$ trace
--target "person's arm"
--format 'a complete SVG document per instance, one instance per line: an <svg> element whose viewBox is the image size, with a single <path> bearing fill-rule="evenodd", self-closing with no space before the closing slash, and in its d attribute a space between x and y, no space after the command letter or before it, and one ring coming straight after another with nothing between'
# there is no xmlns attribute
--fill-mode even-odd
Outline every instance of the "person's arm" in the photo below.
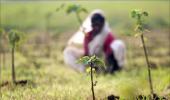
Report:
<svg viewBox="0 0 170 100"><path fill-rule="evenodd" d="M103 50L106 56L110 54L111 52L112 54L112 50L110 46L111 44L115 39L115 38L112 33L109 33L106 38L103 46Z"/></svg>

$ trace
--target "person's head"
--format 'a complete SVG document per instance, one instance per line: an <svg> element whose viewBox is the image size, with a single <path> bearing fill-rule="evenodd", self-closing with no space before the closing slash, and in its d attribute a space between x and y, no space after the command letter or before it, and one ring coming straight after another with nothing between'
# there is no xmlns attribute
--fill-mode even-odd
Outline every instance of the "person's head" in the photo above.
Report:
<svg viewBox="0 0 170 100"><path fill-rule="evenodd" d="M92 16L91 21L92 25L91 23L92 27L92 29L97 35L100 31L101 33L101 31L103 28L105 22L105 18L100 14L99 13L96 13Z"/></svg>

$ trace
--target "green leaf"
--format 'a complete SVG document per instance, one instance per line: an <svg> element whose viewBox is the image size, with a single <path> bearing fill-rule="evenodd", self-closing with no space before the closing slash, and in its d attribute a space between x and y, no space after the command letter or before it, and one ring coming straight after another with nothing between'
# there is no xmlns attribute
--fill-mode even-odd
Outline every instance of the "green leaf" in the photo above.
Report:
<svg viewBox="0 0 170 100"><path fill-rule="evenodd" d="M86 73L90 73L91 72L91 68L92 67L88 66L86 68ZM95 68L92 68L92 72L95 73L96 69L95 71Z"/></svg>
<svg viewBox="0 0 170 100"><path fill-rule="evenodd" d="M8 34L9 42L12 47L16 44L18 44L21 39L20 34L22 33L16 30L11 30Z"/></svg>
<svg viewBox="0 0 170 100"><path fill-rule="evenodd" d="M92 56L85 56L80 58L77 62L78 63L82 63L82 64L90 66L91 63L94 65L90 67L105 67L105 64L103 60L99 58L94 55Z"/></svg>
<svg viewBox="0 0 170 100"><path fill-rule="evenodd" d="M144 11L143 14L144 16L148 16L148 12Z"/></svg>
<svg viewBox="0 0 170 100"><path fill-rule="evenodd" d="M91 69L91 67L89 65L86 69L86 72L89 73L90 73Z"/></svg>
<svg viewBox="0 0 170 100"><path fill-rule="evenodd" d="M87 9L86 9L79 5L75 4L71 5L69 5L66 10L66 13L69 14L73 12L76 13L81 13L82 12L87 13L88 12Z"/></svg>
<svg viewBox="0 0 170 100"><path fill-rule="evenodd" d="M78 9L78 13L82 12L87 13L88 13L87 9L81 7L81 8Z"/></svg>
<svg viewBox="0 0 170 100"><path fill-rule="evenodd" d="M133 36L138 37L142 35L142 33L137 33Z"/></svg>
<svg viewBox="0 0 170 100"><path fill-rule="evenodd" d="M89 62L94 62L96 60L96 56L94 54L92 57L91 55Z"/></svg>
<svg viewBox="0 0 170 100"><path fill-rule="evenodd" d="M81 57L77 62L77 63L81 63L85 65L87 65L89 63L90 57L88 56L83 56L85 57Z"/></svg>
<svg viewBox="0 0 170 100"><path fill-rule="evenodd" d="M141 24L137 24L134 30L137 31L142 31L143 29Z"/></svg>
<svg viewBox="0 0 170 100"><path fill-rule="evenodd" d="M136 17L136 11L134 9L131 13L131 17L134 18Z"/></svg>
<svg viewBox="0 0 170 100"><path fill-rule="evenodd" d="M95 58L97 59L94 61L95 66L100 67L105 67L105 65L104 61L99 58Z"/></svg>
<svg viewBox="0 0 170 100"><path fill-rule="evenodd" d="M78 10L80 7L80 5L78 5L72 4L74 5L69 5L66 11L68 15L69 14L73 12L78 12Z"/></svg>

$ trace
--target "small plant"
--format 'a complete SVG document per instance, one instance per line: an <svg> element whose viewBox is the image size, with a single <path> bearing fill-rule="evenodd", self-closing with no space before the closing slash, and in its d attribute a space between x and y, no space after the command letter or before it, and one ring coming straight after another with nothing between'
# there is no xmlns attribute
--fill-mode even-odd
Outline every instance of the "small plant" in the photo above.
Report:
<svg viewBox="0 0 170 100"><path fill-rule="evenodd" d="M12 79L13 83L16 83L15 70L15 54L14 56L15 52L15 49L17 44L19 44L19 42L21 39L20 35L21 33L21 32L14 30L13 30L9 32L8 36L11 49L11 53L12 63Z"/></svg>
<svg viewBox="0 0 170 100"><path fill-rule="evenodd" d="M96 86L97 82L96 80L94 83L94 78L93 77L97 67L100 67L105 66L103 61L99 58L94 55L95 56L85 56L79 59L78 62L79 63L81 63L85 65L86 67L86 72L89 73L90 73L91 83L91 90L92 92L93 100L95 100L94 86Z"/></svg>
<svg viewBox="0 0 170 100"><path fill-rule="evenodd" d="M87 13L88 12L86 8L82 7L81 5L75 4L70 4L72 5L68 5L66 9L66 13L68 14L73 13L75 13L77 19L80 25L82 25L82 20L80 16L81 11L82 12ZM65 7L65 4L63 4L55 10L57 11L57 12Z"/></svg>
<svg viewBox="0 0 170 100"><path fill-rule="evenodd" d="M144 24L144 17L147 17L148 16L148 12L144 11L137 10L133 10L131 13L132 19L133 17L136 21L136 26L135 31L138 32L134 35L136 36L140 36L141 37L142 45L144 51L147 64L148 68L148 75L150 87L151 96L152 95L154 94L152 82L151 71L150 62L149 64L148 56L146 48L145 43L144 33L147 31L145 27L144 26L145 22Z"/></svg>
<svg viewBox="0 0 170 100"><path fill-rule="evenodd" d="M81 11L82 12L87 13L88 12L87 9L86 9L80 5L72 4L74 5L69 5L66 12L68 13L66 14L75 13L77 19L80 25L82 25L82 20L80 16Z"/></svg>

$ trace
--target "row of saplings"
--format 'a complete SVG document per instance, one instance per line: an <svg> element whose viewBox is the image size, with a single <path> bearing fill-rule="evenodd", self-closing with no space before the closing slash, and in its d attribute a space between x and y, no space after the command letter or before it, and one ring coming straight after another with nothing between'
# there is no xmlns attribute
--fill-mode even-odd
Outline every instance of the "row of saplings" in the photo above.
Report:
<svg viewBox="0 0 170 100"><path fill-rule="evenodd" d="M164 97L160 97L156 94L154 93L152 83L151 75L150 66L146 49L145 44L144 38L144 34L143 33L147 30L144 28L143 17L148 16L148 13L144 11L144 12L138 10L134 10L131 12L132 18L136 19L136 26L135 31L137 32L136 36L140 36L143 46L144 51L147 64L149 82L150 86L150 96L145 96L141 95L137 96L137 98L135 99L142 100L148 99L155 100L159 100L161 99L168 100ZM21 34L24 34L20 32L15 30L11 30L8 34L8 38L10 45L11 49L11 53L12 71L12 81L15 85L19 84L23 85L27 83L27 80L24 80L16 81L15 72L15 60L14 62L15 54L15 49L16 47L19 43L21 39ZM88 71L90 72L91 82L91 88L93 100L97 99L95 97L94 87L96 84L96 82L94 82L93 75L95 71L95 67L100 67L104 66L104 65L103 61L94 55L95 56L85 56L79 59L78 63L83 63L85 65L89 66ZM119 96L110 95L106 98L109 100L118 100L120 99ZM0 40L2 37L3 33L4 33L2 29L0 29ZM5 85L7 83L2 83L0 86L1 87ZM78 5L72 5L73 7ZM2 45L1 42L0 45ZM1 76L0 78L1 80ZM0 67L1 68L1 65ZM0 73L1 75L1 72ZM1 71L1 69L0 70Z"/></svg>
<svg viewBox="0 0 170 100"><path fill-rule="evenodd" d="M148 16L148 12L137 10L133 10L131 13L132 19L133 17L136 21L136 25L135 29L136 33L135 36L140 36L144 52L147 65L148 73L149 82L150 88L150 95L148 96L143 95L139 95L135 98L138 100L169 100L165 97L162 97L158 96L155 92L154 94L153 88L151 74L151 67L149 63L148 56L145 44L144 33L146 31L147 31L144 27L144 18L142 18ZM104 64L102 60L94 55L95 56L85 56L81 58L80 58L78 62L83 64L87 66L90 70L86 70L90 72L91 82L91 88L92 96L93 100L95 100L94 86L96 86L96 82L94 82L93 75L95 71L96 66L97 67L101 67L105 65ZM107 97L108 100L118 100L121 98L118 96L116 96L112 94Z"/></svg>

